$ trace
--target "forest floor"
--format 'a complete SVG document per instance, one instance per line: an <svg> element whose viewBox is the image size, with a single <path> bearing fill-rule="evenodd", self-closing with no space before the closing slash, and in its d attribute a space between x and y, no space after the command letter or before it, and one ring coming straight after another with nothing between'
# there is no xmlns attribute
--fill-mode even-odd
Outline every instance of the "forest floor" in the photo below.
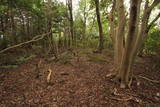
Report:
<svg viewBox="0 0 160 107"><path fill-rule="evenodd" d="M105 76L113 72L113 57L112 52L105 51L101 54L92 53L92 51L80 50L77 55L66 54L58 61L47 61L43 58L35 58L26 62L27 63L20 64L18 68L12 69L0 69L0 107L160 107L160 84L151 81L143 78L137 77L137 80L133 80L133 82L130 89L120 89L118 85L111 78ZM134 74L145 77L155 80L159 80L160 76L160 71L152 70L157 67L151 62L150 58L147 57L143 58L137 58L136 62L133 68ZM46 79L48 74L46 72L49 68L53 71L51 76L51 80L52 84L50 85L47 84ZM40 68L40 77L36 79L37 72L35 69L35 65L41 60L42 62Z"/></svg>

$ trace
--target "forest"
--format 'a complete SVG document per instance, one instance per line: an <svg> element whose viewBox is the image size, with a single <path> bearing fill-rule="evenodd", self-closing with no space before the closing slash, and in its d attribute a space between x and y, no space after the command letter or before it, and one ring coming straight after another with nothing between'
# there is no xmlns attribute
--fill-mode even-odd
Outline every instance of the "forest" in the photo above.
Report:
<svg viewBox="0 0 160 107"><path fill-rule="evenodd" d="M0 0L0 107L159 107L160 105L160 0Z"/></svg>

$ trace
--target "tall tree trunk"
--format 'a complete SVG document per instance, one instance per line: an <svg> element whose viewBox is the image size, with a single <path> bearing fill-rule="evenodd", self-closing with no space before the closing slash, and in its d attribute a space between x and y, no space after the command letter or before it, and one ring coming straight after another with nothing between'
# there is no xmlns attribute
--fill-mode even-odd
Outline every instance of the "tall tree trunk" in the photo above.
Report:
<svg viewBox="0 0 160 107"><path fill-rule="evenodd" d="M109 28L110 26L109 30L111 31L109 31L113 46L114 50L114 61L115 69L118 65L117 64L117 58L116 51L117 53L116 46L117 46L116 43L116 31L115 18L116 2L116 0L113 0L113 3L111 11L109 15Z"/></svg>
<svg viewBox="0 0 160 107"><path fill-rule="evenodd" d="M132 50L134 46L134 38L136 33L136 29L137 25L136 26L137 20L137 13L138 9L137 6L139 2L138 1L140 0L131 0L130 14L129 21L129 30L127 36L126 44L122 59L122 61L120 67L119 74L121 82L120 87L123 88L124 88L129 85L130 74L129 76L129 74L131 69L131 65L133 61L133 54L132 56L133 52L132 54L133 51Z"/></svg>
<svg viewBox="0 0 160 107"><path fill-rule="evenodd" d="M21 26L22 24L23 34L23 38L22 36L20 41L23 41L25 39L26 41L27 38L26 31L25 27L26 29L25 24L25 18L22 10L18 9L19 10L21 21L22 19L22 23Z"/></svg>
<svg viewBox="0 0 160 107"><path fill-rule="evenodd" d="M110 31L109 31L111 39L112 39L113 45L115 44L115 33L116 35L115 30L115 21L114 17L116 4L116 0L114 0L113 3L111 11L109 16L109 20L110 24L109 22ZM114 46L113 46L114 48L116 47Z"/></svg>
<svg viewBox="0 0 160 107"><path fill-rule="evenodd" d="M126 86L130 86L132 81L132 76L131 67L138 52L147 36L150 26L150 24L154 23L160 16L159 13L155 18L148 26L148 23L151 12L155 6L157 6L160 1L160 0L154 0L152 4L149 7L149 0L146 0L144 9L143 11L142 20L140 20L140 12L141 4L142 0L131 0L130 11L129 23L127 23L126 22L125 15L125 11L123 3L124 3L123 0L117 0L113 2L113 4L112 9L110 15L110 33L112 40L114 44L115 64L118 72L117 73L116 78L121 81L120 86L121 88L125 88ZM117 22L118 20L118 26L117 28L115 22L116 20L115 13L117 11L118 17ZM125 37L125 28L127 25L128 24L128 32L126 36ZM115 5L116 3L116 9L118 9L115 12Z"/></svg>
<svg viewBox="0 0 160 107"><path fill-rule="evenodd" d="M84 3L83 17L83 24L84 28L83 29L83 34L82 39L84 42L86 35L86 23L87 17L86 12L86 8L87 4L86 6L86 0L84 0L85 5Z"/></svg>
<svg viewBox="0 0 160 107"><path fill-rule="evenodd" d="M69 15L70 29L71 36L72 40L72 44L74 41L74 39L76 39L74 36L74 28L73 15L73 11L72 4L72 0L68 0L68 3Z"/></svg>
<svg viewBox="0 0 160 107"><path fill-rule="evenodd" d="M99 0L95 0L96 10L97 19L99 31L99 44L98 51L101 52L103 50L104 46L104 39L102 25L100 15L99 4Z"/></svg>
<svg viewBox="0 0 160 107"><path fill-rule="evenodd" d="M29 14L26 14L27 19L26 17L27 23L26 22L27 26L27 35L30 40L32 38L30 34L30 23Z"/></svg>
<svg viewBox="0 0 160 107"><path fill-rule="evenodd" d="M132 80L132 76L131 67L135 58L145 39L148 32L147 32L149 17L152 10L160 1L160 0L154 0L154 2L149 7L149 2L148 0L146 1L144 10L142 19L141 23L139 20L140 10L141 0L131 0L130 16L129 19L129 27L127 37L125 48L122 59L119 72L117 76L118 77L120 77L121 83L120 87L123 88L127 87L125 86L130 86L131 80ZM141 26L139 28L139 24L140 22Z"/></svg>
<svg viewBox="0 0 160 107"><path fill-rule="evenodd" d="M13 37L13 44L16 43L17 43L16 29L16 26L14 18L14 12L12 7L10 8L10 12L11 26L11 33Z"/></svg>
<svg viewBox="0 0 160 107"><path fill-rule="evenodd" d="M125 33L125 25L126 23L125 10L123 2L123 0L117 0L116 5L116 7L118 15L118 24L117 31L115 37L116 35L115 40L115 57L114 61L115 59L115 64L117 67L118 70L119 68L118 64L119 66L120 64L122 59L123 49L124 51L125 39L125 35L124 37Z"/></svg>

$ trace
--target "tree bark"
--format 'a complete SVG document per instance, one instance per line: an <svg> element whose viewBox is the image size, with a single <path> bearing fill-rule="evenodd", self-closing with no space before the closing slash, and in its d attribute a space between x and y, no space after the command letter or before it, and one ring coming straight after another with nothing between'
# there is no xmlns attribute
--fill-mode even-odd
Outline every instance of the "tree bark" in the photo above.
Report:
<svg viewBox="0 0 160 107"><path fill-rule="evenodd" d="M104 41L103 30L100 16L99 4L99 0L95 0L96 10L97 19L99 31L99 44L98 51L101 52L103 50L104 46Z"/></svg>
<svg viewBox="0 0 160 107"><path fill-rule="evenodd" d="M72 41L73 44L75 38L74 35L74 28L73 15L73 11L72 4L72 0L68 0L68 5L67 3L69 11L69 17L70 15L69 19L70 25L70 30Z"/></svg>
<svg viewBox="0 0 160 107"><path fill-rule="evenodd" d="M139 21L140 13L141 0L131 0L130 14L129 21L129 25L127 37L125 47L123 54L122 60L120 66L119 72L117 76L117 78L121 80L120 87L122 88L126 88L124 87L130 86L132 78L132 76L131 67L135 58L146 37L148 32L147 32L149 17L152 10L160 1L155 0L151 5L150 7L149 5L149 1L147 0L145 4L145 7L143 13L142 20L141 22Z"/></svg>
<svg viewBox="0 0 160 107"><path fill-rule="evenodd" d="M137 9L138 1L140 0L131 0L130 14L129 21L129 30L127 36L126 44L122 59L122 61L120 67L119 74L118 74L120 77L121 82L120 85L121 88L124 88L129 85L130 74L129 76L129 74L131 69L131 65L133 61L132 48L133 50L134 44L134 39L136 32L136 26L137 28L136 23L137 23L138 7Z"/></svg>
<svg viewBox="0 0 160 107"><path fill-rule="evenodd" d="M119 66L120 64L122 59L123 49L124 51L125 39L125 27L126 21L125 10L123 2L123 0L117 0L116 7L118 15L118 24L117 31L115 37L115 64L117 67L118 70L119 68L118 64Z"/></svg>
<svg viewBox="0 0 160 107"><path fill-rule="evenodd" d="M84 26L83 31L83 35L82 40L85 40L86 34L86 23L87 19L86 10L86 0L84 0L85 4L83 12L83 24Z"/></svg>
<svg viewBox="0 0 160 107"><path fill-rule="evenodd" d="M10 9L10 13L11 27L11 34L13 37L13 44L16 43L17 43L16 29L16 24L14 18L14 16L15 18L14 13L12 6Z"/></svg>
<svg viewBox="0 0 160 107"><path fill-rule="evenodd" d="M109 24L110 30L109 31L113 46L114 50L114 63L115 69L118 65L117 64L117 56L116 51L117 53L116 46L117 46L116 43L116 30L115 19L116 5L116 0L113 0L113 3L111 11L109 15Z"/></svg>
<svg viewBox="0 0 160 107"><path fill-rule="evenodd" d="M115 14L116 0L114 0L113 3L111 11L109 16L109 20L110 24L109 22L110 30L110 36L112 40L114 46L113 46L115 49L115 33L116 35L115 30L115 20L114 16Z"/></svg>

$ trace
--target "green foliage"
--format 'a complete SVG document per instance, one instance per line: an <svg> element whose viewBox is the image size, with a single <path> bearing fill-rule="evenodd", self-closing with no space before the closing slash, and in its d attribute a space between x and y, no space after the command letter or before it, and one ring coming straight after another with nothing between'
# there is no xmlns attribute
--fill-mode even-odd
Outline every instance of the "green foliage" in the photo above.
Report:
<svg viewBox="0 0 160 107"><path fill-rule="evenodd" d="M43 46L36 45L32 45L32 49L37 50L37 49L41 49L42 47Z"/></svg>
<svg viewBox="0 0 160 107"><path fill-rule="evenodd" d="M152 28L154 29L150 29L152 30L150 31L148 36L150 37L146 40L145 45L145 53L148 54L160 54L160 29L158 28Z"/></svg>
<svg viewBox="0 0 160 107"><path fill-rule="evenodd" d="M0 37L0 49L3 49L8 47L11 42L12 44L12 38L10 36L2 34L0 34L0 36L3 35L3 37Z"/></svg>
<svg viewBox="0 0 160 107"><path fill-rule="evenodd" d="M3 65L5 66L0 66L0 69L14 69L18 67L17 65Z"/></svg>
<svg viewBox="0 0 160 107"><path fill-rule="evenodd" d="M107 8L111 5L113 1L111 0L101 0L100 5L102 9L106 9Z"/></svg>
<svg viewBox="0 0 160 107"><path fill-rule="evenodd" d="M3 15L7 9L7 6L3 5L0 5L0 15L2 15L3 17Z"/></svg>
<svg viewBox="0 0 160 107"><path fill-rule="evenodd" d="M4 31L2 31L2 33L7 35L7 39L8 39L12 40L9 43L17 44L19 42L24 42L24 40L29 40L35 35L45 33L48 31L49 24L50 22L51 27L54 28L54 32L59 32L63 30L64 26L64 20L67 20L67 10L66 6L62 3L56 1L51 3L51 8L49 8L48 3L43 0L0 0L0 15L1 20L3 23L4 27ZM6 47L4 43L3 44L1 39L0 41L0 46L4 45L3 46L2 48ZM11 17L15 20L13 24L15 25L13 26L12 23L8 20L11 20ZM8 41L4 39L2 40L7 42L5 42L8 46ZM12 27L14 27L15 33L11 30L13 29ZM9 26L9 22L10 24L12 26ZM1 30L0 32L1 34Z"/></svg>

